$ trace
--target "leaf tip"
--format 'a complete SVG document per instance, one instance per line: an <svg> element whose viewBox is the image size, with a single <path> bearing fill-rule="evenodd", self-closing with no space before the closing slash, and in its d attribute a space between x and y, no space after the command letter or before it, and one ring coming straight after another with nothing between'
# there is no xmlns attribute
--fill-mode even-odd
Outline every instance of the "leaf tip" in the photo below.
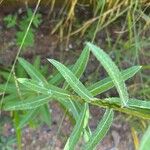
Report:
<svg viewBox="0 0 150 150"><path fill-rule="evenodd" d="M54 59L51 59L47 58L47 60L51 63L55 62L54 61Z"/></svg>

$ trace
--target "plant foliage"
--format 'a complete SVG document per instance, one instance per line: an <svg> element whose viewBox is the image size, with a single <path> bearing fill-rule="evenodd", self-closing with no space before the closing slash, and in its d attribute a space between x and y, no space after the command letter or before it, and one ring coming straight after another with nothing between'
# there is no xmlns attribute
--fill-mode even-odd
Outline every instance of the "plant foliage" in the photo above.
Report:
<svg viewBox="0 0 150 150"><path fill-rule="evenodd" d="M105 52L101 49L91 43L86 43L86 46L78 59L75 64L70 67L67 67L59 62L53 59L47 59L58 71L56 75L56 73L48 77L43 76L41 71L37 65L39 63L38 58L34 65L32 65L28 62L22 58L18 59L21 68L23 68L27 73L25 76L21 75L17 75L17 81L16 79L17 86L12 82L9 83L5 94L4 101L2 109L8 111L21 112L23 115L18 114L20 119L17 128L21 128L27 124L40 112L44 117L45 122L49 124L48 119L49 121L50 116L49 107L50 106L49 102L56 100L67 109L75 123L75 125L70 136L67 141L65 145L65 150L70 150L74 149L80 138L85 137L85 145L81 148L91 150L95 149L97 145L105 136L110 128L113 121L114 111L118 111L145 119L150 119L150 102L136 99L132 98L129 98L125 84L125 81L133 76L140 70L141 66L134 66L122 71L119 70L115 64ZM93 84L87 87L79 80L85 70L89 58L90 50L106 70L109 76L104 79ZM101 107L106 109L106 111L102 118L99 122L94 132L91 132L89 125L89 104ZM119 94L119 97L107 97L103 99L96 98L96 96L106 91L114 87L115 87ZM3 83L0 86L0 92L3 92Z"/></svg>
<svg viewBox="0 0 150 150"><path fill-rule="evenodd" d="M19 29L18 31L17 29L16 36L16 43L19 47L21 45L22 41L22 40L24 37L26 33L27 28L28 30L28 25L29 25L31 18L32 20L33 13L32 9L28 8L27 11L26 15L21 18L22 19L17 19L17 15L16 14L14 15L9 15L5 17L4 16L4 21L6 25L7 28L18 27ZM24 49L25 48L29 46L33 46L34 45L35 35L35 29L37 29L41 23L42 21L41 17L42 17L40 13L37 13L33 19L32 24L29 30L23 45Z"/></svg>

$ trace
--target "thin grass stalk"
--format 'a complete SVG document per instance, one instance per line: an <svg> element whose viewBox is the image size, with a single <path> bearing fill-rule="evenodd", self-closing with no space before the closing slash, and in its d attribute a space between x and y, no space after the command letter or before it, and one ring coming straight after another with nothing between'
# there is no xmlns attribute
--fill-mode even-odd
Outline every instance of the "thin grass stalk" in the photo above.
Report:
<svg viewBox="0 0 150 150"><path fill-rule="evenodd" d="M25 34L23 40L22 38L22 42L19 48L17 53L13 64L10 72L7 80L4 88L4 92L3 92L0 104L0 114L1 116L1 111L4 98L5 92L7 88L7 86L11 77L11 75L13 72L18 58L23 47L23 45L24 43L30 28L33 21L35 15L40 4L41 0L38 0L37 4L34 11L31 19Z"/></svg>
<svg viewBox="0 0 150 150"><path fill-rule="evenodd" d="M102 14L104 10L105 4L106 6L106 1L104 0L102 0L102 7L99 15L100 17L99 17L97 25L92 39L92 42L94 42L98 29L101 24L101 18Z"/></svg>

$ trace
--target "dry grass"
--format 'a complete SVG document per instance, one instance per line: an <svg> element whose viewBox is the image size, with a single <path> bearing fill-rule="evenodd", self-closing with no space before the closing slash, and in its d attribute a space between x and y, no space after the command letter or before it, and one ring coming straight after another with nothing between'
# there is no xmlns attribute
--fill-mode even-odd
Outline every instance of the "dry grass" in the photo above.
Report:
<svg viewBox="0 0 150 150"><path fill-rule="evenodd" d="M149 0L100 0L102 1L96 0L63 0L65 1L57 0L41 0L41 5L49 6L50 7L49 12L49 17L50 17L55 7L59 5L60 8L59 13L59 19L51 33L52 35L56 32L60 32L61 38L63 40L63 36L67 34L67 40L73 35L77 34L84 35L86 31L90 29L93 24L96 25L94 34L92 39L94 39L96 35L96 33L109 25L121 16L126 16L128 24L128 25L132 26L132 17L138 13L138 19L142 19L141 18L145 20L145 25L144 30L149 24L149 17L147 16L146 15L144 11L146 6L146 8L150 7L150 3ZM91 7L93 12L92 13L92 17L87 20L83 22L78 26L76 26L77 21L78 23L78 18L76 17L75 12L77 8L77 6L86 7ZM23 2L22 0L17 0L19 6L21 2L25 5L29 5L36 4L38 0L27 0ZM4 6L9 4L13 5L16 0L12 1L10 0L4 0L6 1L1 0L0 2L1 6L4 5ZM65 17L63 12L67 12L66 13ZM131 31L129 28L128 29L131 35ZM67 32L63 30L68 29ZM79 14L82 15L84 14ZM66 33L61 33L64 32Z"/></svg>

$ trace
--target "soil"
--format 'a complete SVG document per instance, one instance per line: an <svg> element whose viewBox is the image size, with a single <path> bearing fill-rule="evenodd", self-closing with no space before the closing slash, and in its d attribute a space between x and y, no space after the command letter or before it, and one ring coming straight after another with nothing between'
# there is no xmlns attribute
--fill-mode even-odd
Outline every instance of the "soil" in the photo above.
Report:
<svg viewBox="0 0 150 150"><path fill-rule="evenodd" d="M66 45L66 41L60 42L59 35L52 35L50 31L53 27L53 22L47 20L45 16L43 18L43 22L36 34L35 44L34 47L27 48L26 50L21 52L21 56L25 58L31 62L36 55L40 55L42 60L42 64L48 63L46 58L55 58L63 63L72 64L79 55L83 47L84 39L79 39L75 40L75 38L71 38L68 45ZM23 130L22 145L24 150L62 150L67 138L71 132L73 126L69 120L68 116L66 115L60 128L61 121L64 116L64 110L60 107L58 103L54 102L50 104L52 111L52 125L49 127L45 125L40 126L36 128L25 127ZM98 144L97 150L134 150L134 146L129 122L125 118L125 116L119 113L116 113L114 121L112 126L107 135L99 145ZM10 67L14 60L17 52L18 48L15 44L15 35L16 29L6 29L3 23L3 18L5 14L1 13L0 14L0 67ZM96 127L98 122L102 116L104 112L104 110L100 108L91 106L91 115L90 126L93 131ZM93 60L95 58L91 57L90 62L86 71L84 78L96 71L97 67L99 67L98 63ZM5 123L3 127L3 136L9 136L15 134L12 125L9 123ZM100 32L97 41L104 47L106 47L102 44L106 37L106 35L102 32ZM80 146L83 145L82 140L76 148L78 150L80 150ZM101 75L104 76L105 74L104 70L100 68ZM128 66L128 63L123 63L127 66ZM16 146L13 147L16 149Z"/></svg>

